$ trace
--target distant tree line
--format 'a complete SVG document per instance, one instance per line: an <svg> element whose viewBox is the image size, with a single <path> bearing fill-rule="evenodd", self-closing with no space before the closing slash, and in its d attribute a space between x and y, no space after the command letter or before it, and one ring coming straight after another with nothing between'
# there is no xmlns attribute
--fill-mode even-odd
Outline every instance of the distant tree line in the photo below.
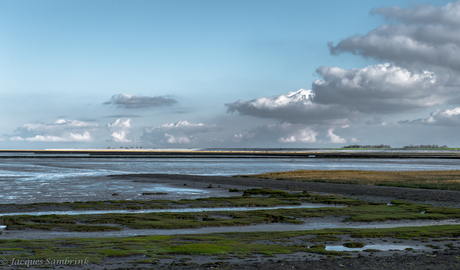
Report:
<svg viewBox="0 0 460 270"><path fill-rule="evenodd" d="M343 148L391 148L391 146L389 145L379 144L381 145L350 145L342 147Z"/></svg>
<svg viewBox="0 0 460 270"><path fill-rule="evenodd" d="M447 145L443 145L441 146L433 144L434 145L412 145L412 144L408 146L404 146L403 148L448 148L448 146Z"/></svg>

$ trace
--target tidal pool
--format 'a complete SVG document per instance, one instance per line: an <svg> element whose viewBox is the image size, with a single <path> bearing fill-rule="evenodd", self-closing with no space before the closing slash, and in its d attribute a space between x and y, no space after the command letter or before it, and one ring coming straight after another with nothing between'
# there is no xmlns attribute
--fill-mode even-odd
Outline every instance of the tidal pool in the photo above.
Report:
<svg viewBox="0 0 460 270"><path fill-rule="evenodd" d="M399 250L403 250L407 248L418 249L423 249L423 247L414 246L402 245L392 245L376 244L372 244L370 245L365 245L364 247L360 248L348 248L341 245L326 246L326 250L331 251L361 251L369 249L382 250L380 251Z"/></svg>

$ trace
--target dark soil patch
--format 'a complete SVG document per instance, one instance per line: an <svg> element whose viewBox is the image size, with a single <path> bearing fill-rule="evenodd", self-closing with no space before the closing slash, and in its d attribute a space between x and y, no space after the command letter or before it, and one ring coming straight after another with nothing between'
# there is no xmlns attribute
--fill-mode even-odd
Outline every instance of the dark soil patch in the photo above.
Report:
<svg viewBox="0 0 460 270"><path fill-rule="evenodd" d="M395 187L377 186L368 186L348 184L338 184L281 180L233 177L215 176L181 175L175 174L131 174L127 175L122 175L110 176L120 179L132 180L138 182L152 182L169 180L172 184L176 181L181 184L185 181L204 183L210 183L220 185L227 185L249 187L263 187L272 189L276 189L296 191L301 191L306 190L312 192L318 192L338 194L380 197L388 197L396 199L401 199L419 201L424 201L453 202L460 203L460 191L455 191L420 189L415 189Z"/></svg>

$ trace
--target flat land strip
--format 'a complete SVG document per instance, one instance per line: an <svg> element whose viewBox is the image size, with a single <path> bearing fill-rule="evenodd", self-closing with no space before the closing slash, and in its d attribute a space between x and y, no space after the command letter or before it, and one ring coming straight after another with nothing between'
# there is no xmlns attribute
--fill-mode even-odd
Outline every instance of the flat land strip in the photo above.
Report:
<svg viewBox="0 0 460 270"><path fill-rule="evenodd" d="M141 149L125 149L81 150L0 150L0 159L21 158L54 158L58 157L67 158L117 158L121 157L126 158L182 158L251 158L327 158L352 159L357 158L390 159L424 159L428 158L435 159L460 159L460 151L456 149L446 150L428 151L406 150L396 149L381 151L374 149L367 151L361 151L357 152L344 149L328 149L324 150L306 149L299 149L295 150L285 149L274 149L234 150L217 150L209 149L187 150L163 150Z"/></svg>

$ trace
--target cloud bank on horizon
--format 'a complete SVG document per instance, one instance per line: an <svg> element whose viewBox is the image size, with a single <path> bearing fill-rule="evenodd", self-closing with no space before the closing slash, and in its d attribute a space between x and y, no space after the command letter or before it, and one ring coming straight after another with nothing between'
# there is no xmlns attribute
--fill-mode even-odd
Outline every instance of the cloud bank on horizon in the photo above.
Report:
<svg viewBox="0 0 460 270"><path fill-rule="evenodd" d="M220 95L216 89L209 98L205 92L197 92L187 98L173 94L174 90L165 85L163 93L154 95L114 94L127 91L114 91L98 104L95 122L76 117L62 117L55 121L33 120L4 135L2 142L31 143L44 143L51 148L54 143L64 143L78 146L86 144L100 147L137 144L146 147L279 147L305 147L334 146L360 142L364 144L448 144L455 145L460 121L460 0L440 6L429 4L414 4L408 7L391 6L371 9L370 15L382 17L385 22L364 34L353 34L336 42L324 44L330 55L337 59L346 55L364 59L368 64L362 67L344 68L337 66L318 66L315 71L316 79L310 82L310 86L299 89L280 89L278 93L268 92L248 99L248 88L235 92L219 111L214 108L213 97ZM110 121L102 118L114 118Z"/></svg>

